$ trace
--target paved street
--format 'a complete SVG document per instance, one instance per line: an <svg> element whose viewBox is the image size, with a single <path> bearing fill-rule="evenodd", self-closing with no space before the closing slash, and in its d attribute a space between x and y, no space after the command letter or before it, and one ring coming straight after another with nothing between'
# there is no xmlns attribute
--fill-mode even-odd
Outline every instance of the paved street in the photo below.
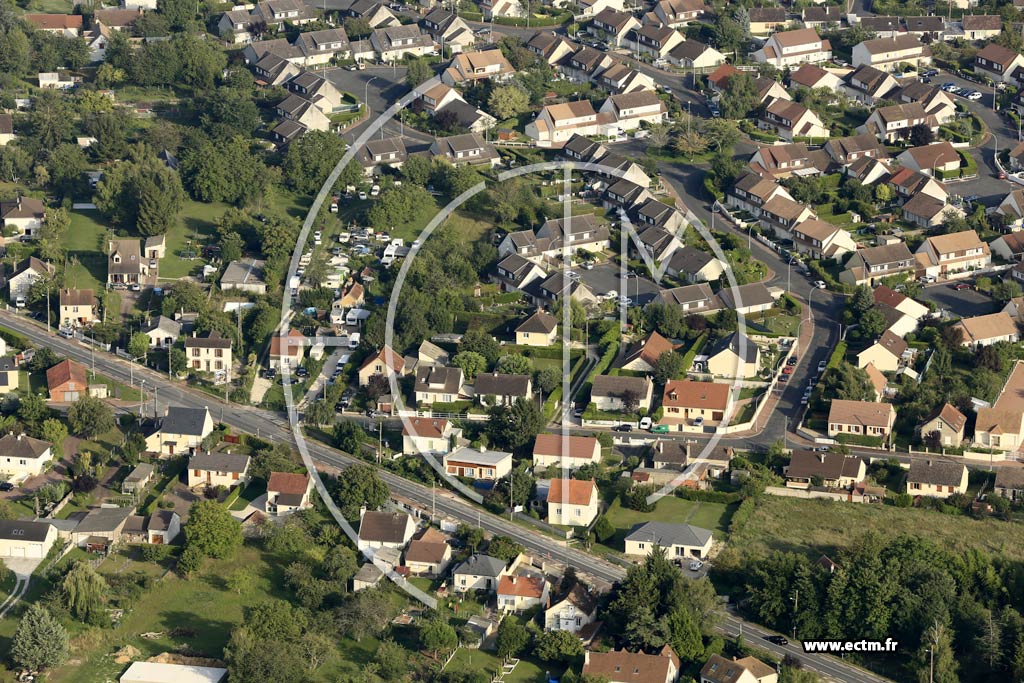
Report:
<svg viewBox="0 0 1024 683"><path fill-rule="evenodd" d="M615 583L625 577L625 569L567 544L473 506L445 492L436 491L380 469L380 476L394 494L408 499L424 507L480 527L491 533L510 536L536 555L579 568L580 573L605 584ZM165 375L143 368L135 368L134 373L137 378L145 378L148 387L159 387L159 396L165 404L184 405L209 405L214 418L239 430L282 442L293 442L292 430L282 415L250 407L224 403L206 394L169 381ZM25 317L3 310L0 320L4 326L37 340L42 340L57 353L87 365L118 381L129 382L129 366L126 361L106 353L91 354L90 350L79 344L56 336L47 336L41 327ZM805 666L844 683L873 683L887 680L828 655L803 654L801 649L799 655ZM345 467L357 461L350 456L314 441L308 441L308 448L313 459L333 467ZM781 647L762 640L757 646L780 656L794 653L794 646ZM741 620L728 615L721 629L727 633L738 632ZM746 622L741 622L744 633L758 634L766 631Z"/></svg>
<svg viewBox="0 0 1024 683"><path fill-rule="evenodd" d="M933 302L939 311L946 311L953 316L966 317L988 314L996 311L998 307L992 298L973 289L958 290L952 285L948 283L939 283L931 286L924 287L919 298L924 301Z"/></svg>

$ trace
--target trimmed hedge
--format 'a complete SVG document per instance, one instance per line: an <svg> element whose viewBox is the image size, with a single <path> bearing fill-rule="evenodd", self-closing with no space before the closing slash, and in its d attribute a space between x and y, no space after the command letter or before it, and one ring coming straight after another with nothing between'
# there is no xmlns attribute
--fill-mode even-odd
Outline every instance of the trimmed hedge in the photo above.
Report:
<svg viewBox="0 0 1024 683"><path fill-rule="evenodd" d="M847 350L847 341L840 341L832 352L827 365L827 369L835 369L845 358Z"/></svg>
<svg viewBox="0 0 1024 683"><path fill-rule="evenodd" d="M683 357L683 373L688 372L692 366L695 357L703 348L709 337L709 332L704 332L697 338L692 346Z"/></svg>
<svg viewBox="0 0 1024 683"><path fill-rule="evenodd" d="M688 500L716 503L731 504L739 502L743 500L740 494L736 492L726 492L710 490L697 490L681 487L676 489L675 493L676 497Z"/></svg>

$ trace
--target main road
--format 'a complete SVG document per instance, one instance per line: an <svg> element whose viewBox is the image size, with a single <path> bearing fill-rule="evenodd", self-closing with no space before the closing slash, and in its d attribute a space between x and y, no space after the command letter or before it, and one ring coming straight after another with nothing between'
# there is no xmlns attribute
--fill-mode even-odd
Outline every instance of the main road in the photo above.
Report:
<svg viewBox="0 0 1024 683"><path fill-rule="evenodd" d="M276 441L291 443L294 437L287 420L280 414L247 406L232 404L168 379L165 375L140 366L131 367L127 361L105 352L96 352L76 342L46 333L42 327L28 318L3 310L0 314L0 324L120 382L141 381L150 389L157 389L158 397L165 405L208 406L216 419L239 430ZM471 505L447 493L410 481L384 470L379 470L380 476L394 494L410 500L426 509L450 516L470 525L478 525L487 532L511 537L537 556L578 568L580 573L600 582L611 584L624 578L626 569L557 540ZM847 683L881 683L887 680L829 655L807 654L796 644L779 646L763 639L770 632L729 613L723 613L720 629L729 636L741 633L757 638L757 646L781 657L786 655L799 656L805 665L831 680ZM313 459L332 467L341 468L360 461L349 455L310 439L308 446Z"/></svg>

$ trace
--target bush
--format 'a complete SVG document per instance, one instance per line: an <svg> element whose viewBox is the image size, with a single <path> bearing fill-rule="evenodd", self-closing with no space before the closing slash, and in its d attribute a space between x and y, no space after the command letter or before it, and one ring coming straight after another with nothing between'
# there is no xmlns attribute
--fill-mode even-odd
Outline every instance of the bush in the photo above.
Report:
<svg viewBox="0 0 1024 683"><path fill-rule="evenodd" d="M622 503L624 507L641 512L653 512L656 505L649 504L647 499L655 490L655 486L651 484L635 485L628 488L622 493Z"/></svg>
<svg viewBox="0 0 1024 683"><path fill-rule="evenodd" d="M601 516L594 525L593 529L595 537L599 542L603 543L612 537L617 529L609 522L605 516Z"/></svg>
<svg viewBox="0 0 1024 683"><path fill-rule="evenodd" d="M726 492L710 490L697 490L681 487L676 489L675 495L682 499L715 503L730 504L740 502L742 499L739 493L733 492Z"/></svg>
<svg viewBox="0 0 1024 683"><path fill-rule="evenodd" d="M164 545L153 545L147 544L142 546L141 553L143 560L150 562L160 562L166 559L170 555L171 547Z"/></svg>

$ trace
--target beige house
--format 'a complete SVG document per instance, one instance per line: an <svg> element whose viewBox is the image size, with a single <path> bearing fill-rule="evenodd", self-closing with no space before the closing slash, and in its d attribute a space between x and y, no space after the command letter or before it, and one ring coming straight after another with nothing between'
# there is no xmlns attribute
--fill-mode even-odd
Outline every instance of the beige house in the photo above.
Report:
<svg viewBox="0 0 1024 683"><path fill-rule="evenodd" d="M974 350L1000 342L1017 342L1020 338L1020 332L1017 324L1011 316L1003 310L997 313L961 319L954 327L961 333L961 346Z"/></svg>
<svg viewBox="0 0 1024 683"><path fill-rule="evenodd" d="M0 473L13 478L18 478L38 475L44 471L52 459L51 443L24 435L7 434L0 439Z"/></svg>
<svg viewBox="0 0 1024 683"><path fill-rule="evenodd" d="M90 324L97 319L97 301L92 289L61 289L59 296L59 318L61 326L67 328Z"/></svg>
<svg viewBox="0 0 1024 683"><path fill-rule="evenodd" d="M218 332L214 331L200 336L193 335L185 340L184 344L187 364L190 369L199 372L213 373L215 376L224 374L225 379L231 368L232 362L232 349L230 339L222 337Z"/></svg>
<svg viewBox="0 0 1024 683"><path fill-rule="evenodd" d="M937 440L941 446L959 446L964 438L964 430L967 419L965 415L949 403L945 403L930 414L918 428L920 434L923 439L930 438Z"/></svg>
<svg viewBox="0 0 1024 683"><path fill-rule="evenodd" d="M909 348L907 342L890 330L886 330L876 342L857 354L857 368L863 368L872 363L881 372L894 372L898 369L904 354Z"/></svg>
<svg viewBox="0 0 1024 683"><path fill-rule="evenodd" d="M499 48L469 52L461 52L455 55L449 66L442 74L442 82L446 85L450 86L487 80L503 81L511 78L515 70Z"/></svg>
<svg viewBox="0 0 1024 683"><path fill-rule="evenodd" d="M667 116L667 107L654 90L641 90L632 92L609 96L599 109L599 113L609 114L613 115L621 131L631 131L639 128L643 122L653 125L664 122Z"/></svg>
<svg viewBox="0 0 1024 683"><path fill-rule="evenodd" d="M425 418L418 417L403 420L403 454L413 454L429 452L440 453L448 453L451 449L454 440L461 436L462 430L455 427L447 420L439 418Z"/></svg>
<svg viewBox="0 0 1024 683"><path fill-rule="evenodd" d="M870 115L862 128L857 128L858 132L868 132L876 136L879 140L890 143L908 136L912 128L916 125L922 124L928 126L935 133L938 129L938 123L935 116L927 112L921 103L916 102L897 104L877 108Z"/></svg>
<svg viewBox="0 0 1024 683"><path fill-rule="evenodd" d="M372 511L362 509L360 513L360 521L357 545L358 550L389 548L395 550L403 548L411 539L417 526L411 515L402 512Z"/></svg>
<svg viewBox="0 0 1024 683"><path fill-rule="evenodd" d="M569 469L575 469L587 464L598 464L601 459L601 446L596 437L566 435L551 433L541 433L536 438L532 454L534 466L544 468L553 465Z"/></svg>
<svg viewBox="0 0 1024 683"><path fill-rule="evenodd" d="M759 346L741 333L736 332L721 339L706 352L707 358L707 372L717 377L743 378L748 379L756 377L761 368L761 354Z"/></svg>
<svg viewBox="0 0 1024 683"><path fill-rule="evenodd" d="M520 575L503 575L498 582L497 595L497 608L503 612L520 612L536 606L547 607L549 602L549 585L543 577Z"/></svg>
<svg viewBox="0 0 1024 683"><path fill-rule="evenodd" d="M757 124L760 129L773 132L784 140L791 141L798 137L809 138L826 138L830 136L830 131L813 111L799 103L780 99L776 99L769 103L759 118Z"/></svg>
<svg viewBox="0 0 1024 683"><path fill-rule="evenodd" d="M400 376L404 369L404 358L386 346L367 358L357 371L360 386L367 386L371 378L378 375L387 378Z"/></svg>
<svg viewBox="0 0 1024 683"><path fill-rule="evenodd" d="M417 368L416 377L414 385L414 394L417 406L425 406L436 403L451 403L457 401L462 397L463 372L461 368L438 365L426 365Z"/></svg>
<svg viewBox="0 0 1024 683"><path fill-rule="evenodd" d="M289 514L312 506L310 497L314 482L308 473L297 473L271 472L267 484L267 495L265 510L267 514L279 516Z"/></svg>
<svg viewBox="0 0 1024 683"><path fill-rule="evenodd" d="M705 559L711 550L713 539L711 531L687 524L678 524L659 522L647 522L636 526L625 538L625 555L635 557L647 557L656 547L661 549L669 560L681 562L697 559Z"/></svg>
<svg viewBox="0 0 1024 683"><path fill-rule="evenodd" d="M1019 53L993 42L986 45L975 54L974 68L975 72L987 76L997 82L1015 84L1017 80L1016 72L1024 65L1024 57Z"/></svg>
<svg viewBox="0 0 1024 683"><path fill-rule="evenodd" d="M484 481L494 481L508 476L512 469L513 461L512 454L507 452L488 450L483 447L475 448L465 446L455 450L445 453L442 460L445 471L452 476Z"/></svg>
<svg viewBox="0 0 1024 683"><path fill-rule="evenodd" d="M558 630L578 633L585 627L595 621L597 609L597 597L581 584L577 582L568 593L545 610L544 617L544 626L546 630L553 631Z"/></svg>
<svg viewBox="0 0 1024 683"><path fill-rule="evenodd" d="M58 536L57 528L48 522L37 521L0 520L0 558L36 558L41 559L46 557Z"/></svg>
<svg viewBox="0 0 1024 683"><path fill-rule="evenodd" d="M156 430L146 438L146 449L162 456L171 456L185 452L193 452L201 447L203 440L213 432L214 424L208 408L193 408L177 406L168 406L165 413Z"/></svg>
<svg viewBox="0 0 1024 683"><path fill-rule="evenodd" d="M791 67L806 63L816 63L828 61L832 58L831 46L828 40L822 40L814 28L802 28L796 30L776 32L769 37L762 48L754 52L751 56L755 61L772 65L780 69Z"/></svg>
<svg viewBox="0 0 1024 683"><path fill-rule="evenodd" d="M674 683L679 678L680 660L669 645L665 645L658 654L648 654L641 652L630 652L626 650L614 650L607 652L601 652L586 650L584 656L583 675L593 677L598 680L606 680L610 683Z"/></svg>
<svg viewBox="0 0 1024 683"><path fill-rule="evenodd" d="M249 477L250 458L246 455L227 453L200 452L190 458L187 473L187 484L190 488L223 486L230 488L239 485L245 485Z"/></svg>
<svg viewBox="0 0 1024 683"><path fill-rule="evenodd" d="M1017 450L1022 444L1021 438L1024 433L1024 363L1018 361L1015 365L995 402L989 407L978 408L974 433L974 440L978 445L1007 452Z"/></svg>
<svg viewBox="0 0 1024 683"><path fill-rule="evenodd" d="M517 327L515 331L517 345L544 347L554 345L557 340L557 333L558 319L543 311L539 310Z"/></svg>
<svg viewBox="0 0 1024 683"><path fill-rule="evenodd" d="M9 201L0 201L0 222L6 230L13 234L29 239L37 238L45 220L45 206L42 200L19 196Z"/></svg>
<svg viewBox="0 0 1024 683"><path fill-rule="evenodd" d="M675 347L670 341L656 331L652 331L642 342L637 342L628 350L621 366L621 369L640 372L651 372L662 354L672 352Z"/></svg>
<svg viewBox="0 0 1024 683"><path fill-rule="evenodd" d="M939 498L946 498L957 493L963 494L967 492L968 480L968 471L964 464L945 461L915 459L911 461L906 480L906 493L915 496L929 496Z"/></svg>
<svg viewBox="0 0 1024 683"><path fill-rule="evenodd" d="M808 254L815 260L827 259L840 260L858 248L849 231L817 219L811 219L803 222L794 227L791 232L795 247L798 252Z"/></svg>
<svg viewBox="0 0 1024 683"><path fill-rule="evenodd" d="M916 36L908 34L902 34L891 38L877 38L864 41L854 46L852 52L852 63L854 67L869 65L884 70L888 70L903 63L908 63L914 66L926 65L931 63L932 54L931 49Z"/></svg>
<svg viewBox="0 0 1024 683"><path fill-rule="evenodd" d="M975 230L968 230L959 232L927 237L916 252L927 257L926 273L933 276L946 277L986 267L991 265L991 253L988 245L980 239Z"/></svg>
<svg viewBox="0 0 1024 683"><path fill-rule="evenodd" d="M541 147L550 147L561 148L573 135L592 136L607 136L617 127L613 115L609 113L600 114L595 111L589 100L579 100L558 104L545 106L533 121L526 125L524 133Z"/></svg>
<svg viewBox="0 0 1024 683"><path fill-rule="evenodd" d="M754 657L750 656L740 659L729 659L713 653L700 672L700 683L778 683L778 672L771 666Z"/></svg>
<svg viewBox="0 0 1024 683"><path fill-rule="evenodd" d="M18 367L18 362L16 357L12 356L4 356L0 358L0 395L4 395L16 391L20 388L21 372Z"/></svg>
<svg viewBox="0 0 1024 683"><path fill-rule="evenodd" d="M591 401L599 411L623 411L626 406L624 398L637 397L637 411L650 411L653 389L653 383L649 377L599 375L594 377L591 390Z"/></svg>
<svg viewBox="0 0 1024 683"><path fill-rule="evenodd" d="M438 540L426 537L418 539L413 539L409 544L405 552L404 563L412 575L439 576L444 573L451 561L452 557L451 546L442 539Z"/></svg>
<svg viewBox="0 0 1024 683"><path fill-rule="evenodd" d="M891 404L859 401L832 399L828 419L828 436L835 437L843 434L858 436L879 437L884 440L891 432L896 414L895 408Z"/></svg>
<svg viewBox="0 0 1024 683"><path fill-rule="evenodd" d="M722 383L704 382L689 380L671 380L666 383L663 395L662 404L664 411L662 423L677 425L681 431L685 426L699 427L716 425L724 419L729 410L730 400L730 385Z"/></svg>
<svg viewBox="0 0 1024 683"><path fill-rule="evenodd" d="M867 467L861 458L838 453L820 452L805 450L794 450L791 455L790 462L785 472L786 486L792 488L807 489L814 485L819 478L822 486L847 489L865 480Z"/></svg>
<svg viewBox="0 0 1024 683"><path fill-rule="evenodd" d="M546 500L548 509L547 522L554 525L587 527L595 520L599 513L599 503L598 490L595 482L591 480L585 481L566 479L553 479L550 483Z"/></svg>
<svg viewBox="0 0 1024 683"><path fill-rule="evenodd" d="M872 285L883 278L902 273L913 273L916 262L914 256L903 242L899 243L858 249L851 258L847 261L845 269L840 274L840 281L850 284L865 284Z"/></svg>

